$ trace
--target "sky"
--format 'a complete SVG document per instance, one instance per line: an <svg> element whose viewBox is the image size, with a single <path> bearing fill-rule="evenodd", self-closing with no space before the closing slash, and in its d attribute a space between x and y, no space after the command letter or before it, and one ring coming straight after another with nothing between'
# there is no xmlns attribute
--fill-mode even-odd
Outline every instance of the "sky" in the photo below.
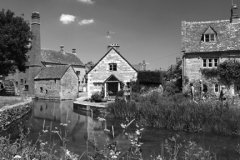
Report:
<svg viewBox="0 0 240 160"><path fill-rule="evenodd" d="M230 18L230 12L232 4L232 0L0 0L0 8L12 10L18 16L24 15L24 19L31 20L31 16L32 12L36 11L40 13L41 20L41 47L47 49L60 50L60 45L64 45L65 52L71 52L74 47L78 56L84 64L92 60L95 63L106 54L108 44L116 43L120 45L119 52L132 64L138 64L145 60L147 64L147 69L150 70L160 69L165 70L169 68L171 64L176 64L176 57L181 57L181 21L199 21L226 20ZM233 3L240 7L240 0L233 0Z"/></svg>

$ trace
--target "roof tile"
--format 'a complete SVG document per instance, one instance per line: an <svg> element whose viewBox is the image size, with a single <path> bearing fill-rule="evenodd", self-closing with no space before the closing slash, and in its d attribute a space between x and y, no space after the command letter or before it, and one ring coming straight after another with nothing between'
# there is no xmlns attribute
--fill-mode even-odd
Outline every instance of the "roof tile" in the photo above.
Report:
<svg viewBox="0 0 240 160"><path fill-rule="evenodd" d="M210 52L219 51L236 50L240 50L240 23L231 23L230 20L223 20L219 21L215 21L195 22L187 22L183 21L182 24L182 49L185 53L196 52ZM217 41L213 43L206 43L202 41L201 40L202 34L210 27L216 32L217 36Z"/></svg>
<svg viewBox="0 0 240 160"><path fill-rule="evenodd" d="M52 79L61 79L62 77L65 73L69 67L69 65L61 65L59 66L49 67L45 67L41 69L40 73L36 76L34 80Z"/></svg>
<svg viewBox="0 0 240 160"><path fill-rule="evenodd" d="M44 49L42 49L41 52L41 54L43 61L44 62L57 63L71 65L84 65L81 61L75 54L64 52L52 50Z"/></svg>

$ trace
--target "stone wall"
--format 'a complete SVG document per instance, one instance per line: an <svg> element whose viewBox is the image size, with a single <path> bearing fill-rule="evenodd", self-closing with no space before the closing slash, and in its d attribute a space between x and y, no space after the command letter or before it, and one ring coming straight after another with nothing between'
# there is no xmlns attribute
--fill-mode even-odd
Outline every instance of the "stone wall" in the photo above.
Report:
<svg viewBox="0 0 240 160"><path fill-rule="evenodd" d="M73 99L77 98L78 94L78 78L75 72L72 67L69 67L65 74L64 75L61 80L61 90L60 95L61 99Z"/></svg>
<svg viewBox="0 0 240 160"><path fill-rule="evenodd" d="M47 99L59 99L60 97L61 85L60 87L61 83L59 79L58 81L57 79L55 80L41 80L35 81L35 97ZM42 86L42 90L41 92L41 88Z"/></svg>
<svg viewBox="0 0 240 160"><path fill-rule="evenodd" d="M200 53L202 52L196 53L188 53L183 56L183 76L189 77L188 78L190 82L195 80L202 79L203 77L203 75L201 73L201 68L203 68L203 59L205 58L218 59L218 64L230 59L232 60L236 60L240 61L240 51L233 51L229 52L208 52ZM231 93L234 94L234 87L236 91L236 86L232 86L230 90ZM240 87L240 84L239 85Z"/></svg>
<svg viewBox="0 0 240 160"><path fill-rule="evenodd" d="M32 110L32 99L28 99L24 101L26 102L19 103L11 106L4 106L4 107L0 109L0 131L8 126L13 122L21 118Z"/></svg>
<svg viewBox="0 0 240 160"><path fill-rule="evenodd" d="M85 82L84 77L86 73L86 71L85 67L75 66L73 66L74 71L77 72L75 71L80 71L80 75L78 75L79 83L79 91L83 91L83 85L85 85Z"/></svg>
<svg viewBox="0 0 240 160"><path fill-rule="evenodd" d="M101 86L105 80L113 74L114 75L121 81L125 83L130 82L130 81L132 78L137 76L137 72L128 64L126 60L119 55L116 51L112 49L92 70L88 73L88 97L90 98L93 93L97 91L101 91ZM109 63L116 63L117 65L117 71L110 71L109 68Z"/></svg>

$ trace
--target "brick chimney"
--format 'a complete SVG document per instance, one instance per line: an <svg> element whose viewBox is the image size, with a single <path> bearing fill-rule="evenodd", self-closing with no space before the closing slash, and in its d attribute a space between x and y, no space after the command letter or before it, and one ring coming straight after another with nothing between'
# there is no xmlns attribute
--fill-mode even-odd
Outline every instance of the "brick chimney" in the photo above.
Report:
<svg viewBox="0 0 240 160"><path fill-rule="evenodd" d="M63 54L64 52L64 46L62 44L60 47L60 50Z"/></svg>
<svg viewBox="0 0 240 160"><path fill-rule="evenodd" d="M107 46L107 51L108 51L112 48L113 48L118 51L119 51L119 46L120 48L119 44L111 44Z"/></svg>
<svg viewBox="0 0 240 160"><path fill-rule="evenodd" d="M28 94L30 95L34 95L34 79L41 69L42 65L43 66L41 62L42 59L41 54L41 47L40 30L40 16L39 12L33 12L31 18L31 30L32 34L31 45L31 49L27 54L29 57L29 80L28 78L29 89Z"/></svg>
<svg viewBox="0 0 240 160"><path fill-rule="evenodd" d="M231 23L235 23L240 22L239 16L238 13L238 8L236 4L233 4L231 10L231 14L230 21Z"/></svg>
<svg viewBox="0 0 240 160"><path fill-rule="evenodd" d="M76 49L74 47L72 50L72 54L76 55Z"/></svg>
<svg viewBox="0 0 240 160"><path fill-rule="evenodd" d="M30 60L30 64L35 65L39 65L41 63L39 58L41 50L41 46L40 31L40 16L39 12L33 12L32 15L31 30L33 37L32 35L31 46L32 48L29 54Z"/></svg>

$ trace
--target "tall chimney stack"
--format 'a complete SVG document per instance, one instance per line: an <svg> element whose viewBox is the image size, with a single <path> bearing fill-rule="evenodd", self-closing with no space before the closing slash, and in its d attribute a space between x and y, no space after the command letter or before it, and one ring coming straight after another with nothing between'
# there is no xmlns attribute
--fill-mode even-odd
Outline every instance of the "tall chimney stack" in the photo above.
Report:
<svg viewBox="0 0 240 160"><path fill-rule="evenodd" d="M40 16L39 12L33 12L32 15L31 30L33 37L32 35L31 46L32 48L30 52L29 53L30 60L30 64L35 65L39 65L39 63L41 63L39 58L37 57L40 56L41 48L40 30Z"/></svg>
<svg viewBox="0 0 240 160"><path fill-rule="evenodd" d="M30 95L34 95L34 79L36 76L40 71L42 66L41 59L42 59L41 54L41 47L40 30L40 16L39 12L33 12L31 18L31 30L32 34L31 45L31 49L27 54L29 57L29 76L28 80L29 88L28 94Z"/></svg>
<svg viewBox="0 0 240 160"><path fill-rule="evenodd" d="M238 8L236 4L233 4L231 10L231 14L230 21L231 23L235 23L240 22L239 16L238 13Z"/></svg>

